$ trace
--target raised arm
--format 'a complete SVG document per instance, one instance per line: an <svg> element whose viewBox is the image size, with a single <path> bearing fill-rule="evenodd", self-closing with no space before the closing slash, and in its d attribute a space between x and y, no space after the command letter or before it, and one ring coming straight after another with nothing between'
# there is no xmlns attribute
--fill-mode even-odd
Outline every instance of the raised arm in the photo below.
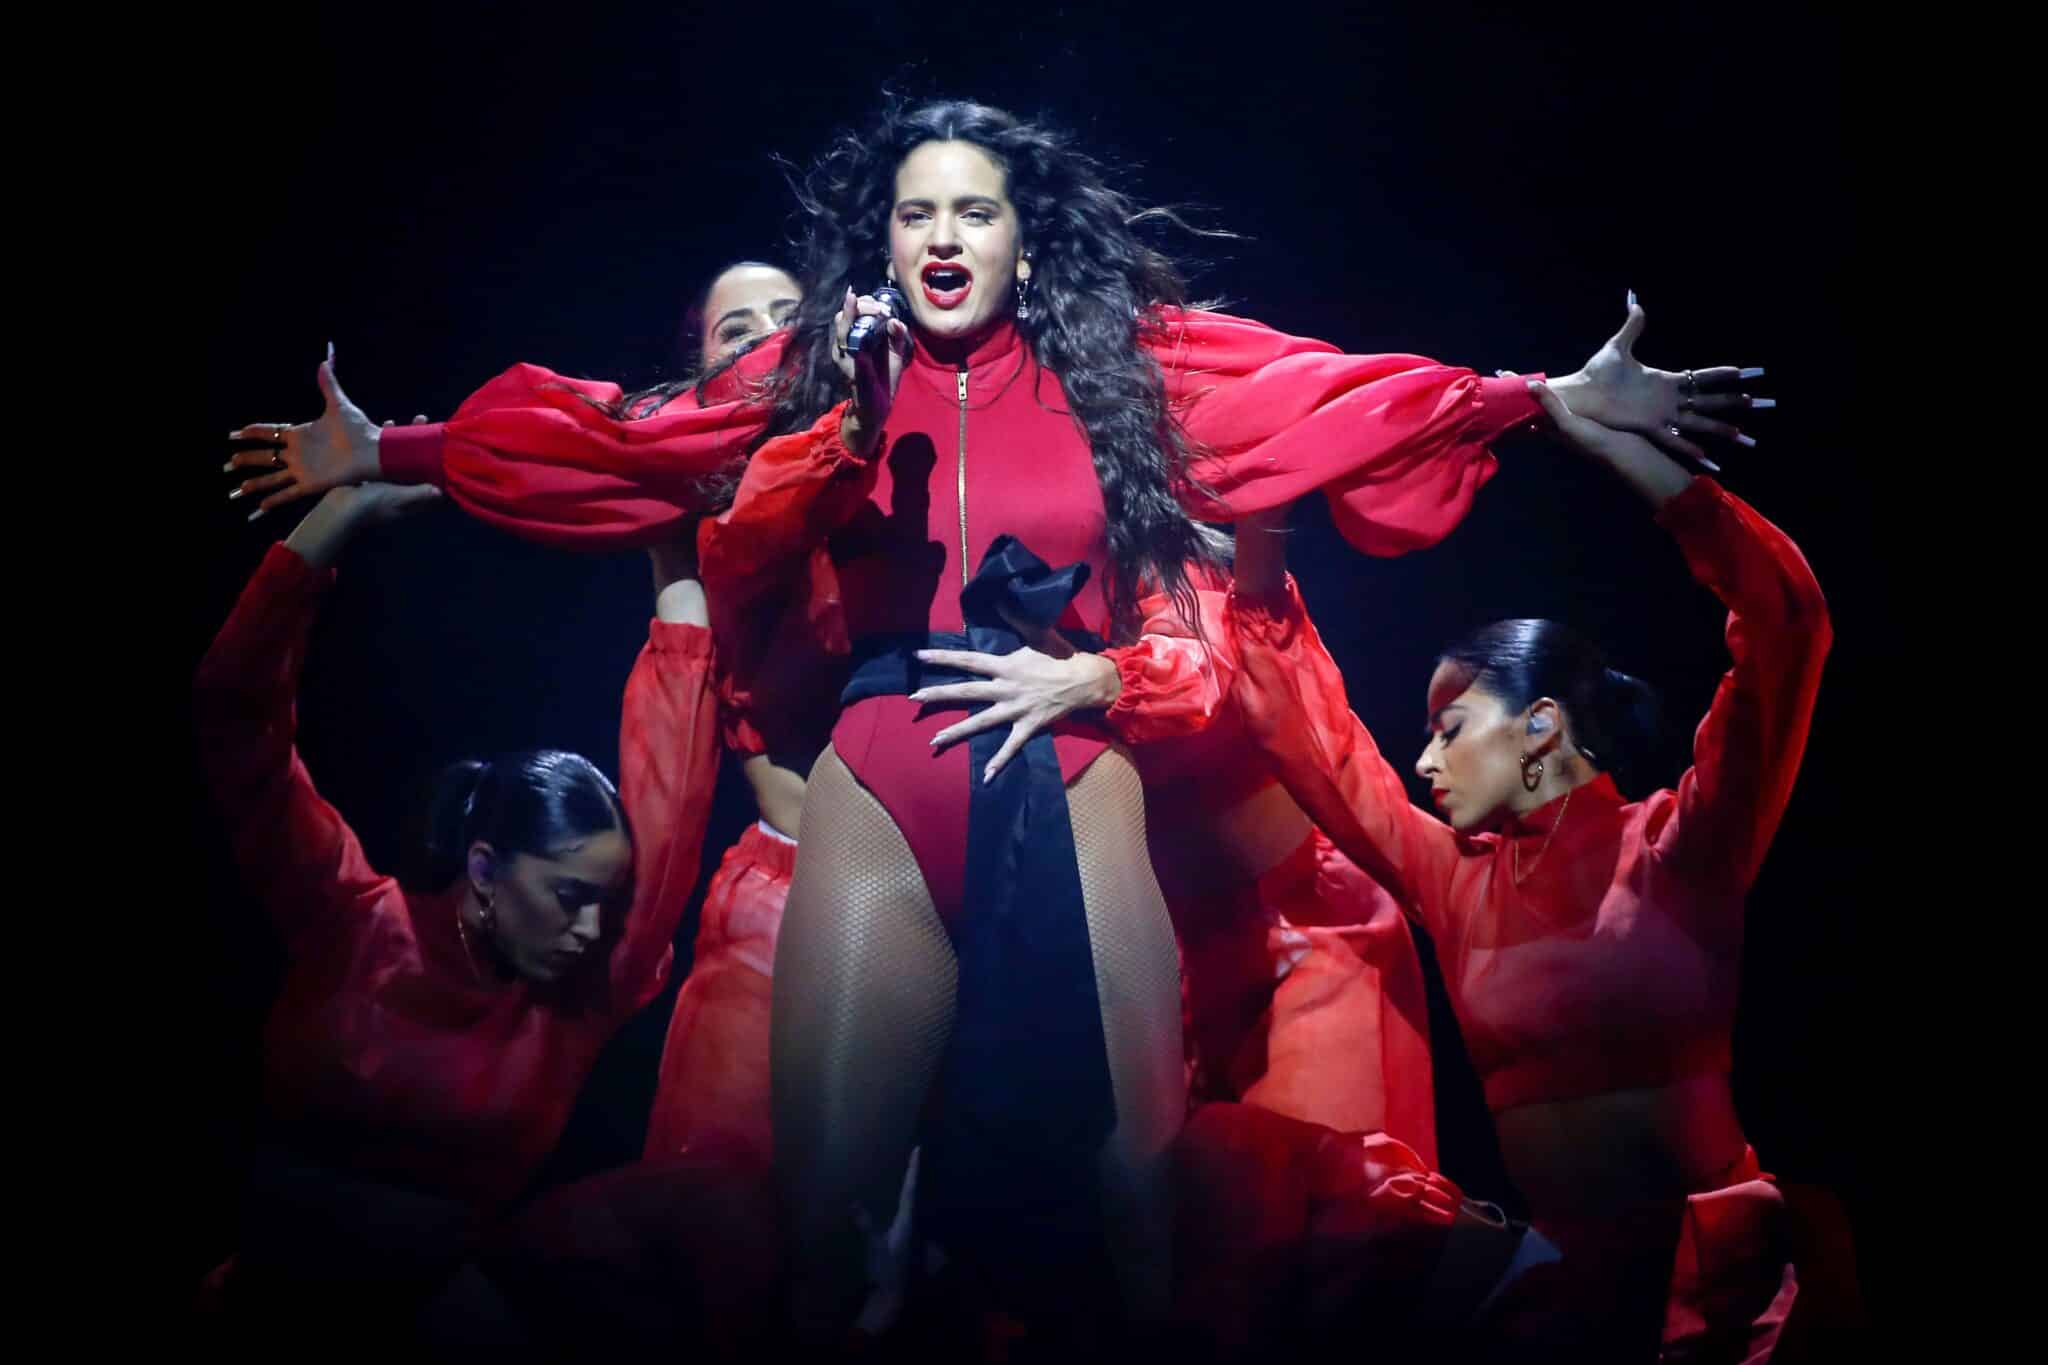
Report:
<svg viewBox="0 0 2048 1365"><path fill-rule="evenodd" d="M1382 756L1368 731L1350 710L1341 673L1306 614L1298 590L1285 569L1283 508L1240 525L1236 582L1226 614L1239 663L1235 697L1250 734L1268 756L1279 779L1310 818L1346 853L1434 933L1440 933L1450 906L1450 880L1463 847L1459 835L1412 804L1400 777Z"/></svg>
<svg viewBox="0 0 2048 1365"><path fill-rule="evenodd" d="M329 493L284 543L270 549L201 663L193 690L200 765L225 823L243 878L267 910L289 950L297 950L305 938L344 917L361 914L394 884L368 864L357 839L336 810L317 792L295 747L297 692L309 629L342 549L360 527L434 497L433 491L368 486Z"/></svg>
<svg viewBox="0 0 2048 1365"><path fill-rule="evenodd" d="M656 588L655 619L623 693L620 740L620 793L635 840L635 889L622 940L611 961L616 1001L625 1012L637 1011L659 992L672 959L672 941L698 877L704 837L715 789L720 747L712 672L712 640L704 595L689 540L651 550Z"/></svg>
<svg viewBox="0 0 2048 1365"><path fill-rule="evenodd" d="M1608 468L1642 496L1677 543L1694 577L1730 608L1725 635L1733 661L1695 735L1693 764L1678 784L1674 814L1655 835L1660 852L1695 877L1743 891L1752 883L1785 809L1800 764L1832 631L1824 596L1802 553L1784 533L1709 477L1694 478L1638 436L1609 431L1576 415L1543 385L1534 388L1572 445Z"/></svg>

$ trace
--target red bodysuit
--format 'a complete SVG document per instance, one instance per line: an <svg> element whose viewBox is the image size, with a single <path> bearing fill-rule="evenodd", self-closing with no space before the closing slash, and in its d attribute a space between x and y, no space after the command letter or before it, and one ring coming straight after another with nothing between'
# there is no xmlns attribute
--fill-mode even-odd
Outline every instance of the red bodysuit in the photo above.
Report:
<svg viewBox="0 0 2048 1365"><path fill-rule="evenodd" d="M1057 379L1039 367L1012 325L1005 321L955 367L918 348L905 368L877 459L858 461L839 442L837 410L804 432L770 441L753 455L734 505L700 531L701 566L710 593L800 564L824 541L834 568L848 637L961 630L960 589L998 535L1013 535L1051 565L1084 562L1095 571L1061 625L1110 633L1101 587L1107 547L1100 485L1086 439L1066 407ZM1364 549L1392 554L1437 540L1454 525L1494 466L1484 443L1533 414L1525 387L1408 357L1359 357L1220 315L1168 309L1147 344L1162 366L1176 413L1203 457L1196 472L1213 493L1200 512L1233 516L1323 487L1347 536ZM890 812L917 857L942 918L952 915L963 895L969 753L963 744L932 755L928 739L958 714L885 695L846 707L833 731L834 750ZM1062 769L1070 782L1134 718L1180 691L1200 668L1199 651L1142 645L1110 652L1124 689L1101 723L1073 717L1053 729Z"/></svg>
<svg viewBox="0 0 2048 1365"><path fill-rule="evenodd" d="M808 572L813 621L843 613L845 640L882 630L945 631L959 626L958 589L996 535L1009 532L1051 564L1085 561L1096 573L1071 614L1073 624L1105 630L1100 584L1106 550L1101 493L1087 445L1059 390L1005 321L957 371L918 351L896 397L882 457L863 466L839 445L836 413L753 454L736 505L700 531L702 570L711 601L742 601ZM1390 555L1433 543L1455 525L1495 466L1485 443L1540 414L1521 380L1492 379L1410 355L1357 356L1227 315L1165 307L1138 337L1160 367L1174 412L1202 457L1192 472L1209 491L1196 514L1225 520L1323 488L1345 536L1365 551ZM586 399L615 400L618 389L519 365L470 397L447 423L385 430L379 452L386 478L440 483L472 514L517 533L556 544L602 549L671 537L702 500L700 480L742 456L770 415L757 392L714 403L672 402L650 418L620 422ZM847 709L833 733L842 758L890 811L910 842L942 914L958 903L964 870L966 746L932 757L925 742L948 718L886 696ZM1108 742L1100 725L1072 719L1055 736L1069 779ZM1111 730L1148 704L1159 673L1118 659L1125 692L1104 719ZM778 334L734 368L736 386L767 373L787 342ZM829 563L814 553L829 536Z"/></svg>
<svg viewBox="0 0 2048 1365"><path fill-rule="evenodd" d="M626 687L621 727L621 799L635 834L635 896L622 924L606 927L607 961L583 991L477 979L454 920L464 884L433 894L412 894L370 866L340 815L316 792L294 746L296 686L317 601L334 573L312 570L294 551L276 545L268 553L199 668L196 691L200 755L248 885L270 910L291 962L267 1025L264 1072L268 1110L290 1144L335 1167L486 1207L518 1195L555 1144L596 1055L618 1026L658 993L672 958L670 940L695 878L718 754L706 630L656 622Z"/></svg>
<svg viewBox="0 0 2048 1365"><path fill-rule="evenodd" d="M1697 578L1731 608L1726 637L1734 661L1695 737L1694 764L1675 789L1626 803L1605 775L1534 811L1510 818L1500 833L1460 834L1410 803L1401 778L1348 709L1342 680L1291 587L1277 604L1234 599L1231 618L1242 652L1238 696L1249 723L1297 800L1337 843L1411 905L1437 945L1449 994L1494 1111L1727 1074L1742 934L1743 902L1792 791L1831 634L1824 599L1802 555L1782 533L1710 479L1700 478L1658 512ZM1694 1196L1677 1267L1697 1291L1714 1270L1713 1237L1730 1228L1746 1238L1764 1223L1740 1205L1777 1199L1748 1156L1726 1175L1724 1190ZM1699 1310L1674 1298L1670 1330L1684 1329ZM1517 849L1527 877L1517 886L1512 870Z"/></svg>

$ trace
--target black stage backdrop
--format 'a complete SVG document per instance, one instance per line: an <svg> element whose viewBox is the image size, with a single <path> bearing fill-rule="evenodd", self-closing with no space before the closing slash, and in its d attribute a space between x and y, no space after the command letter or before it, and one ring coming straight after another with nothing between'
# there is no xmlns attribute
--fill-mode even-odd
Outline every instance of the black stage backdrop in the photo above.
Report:
<svg viewBox="0 0 2048 1365"><path fill-rule="evenodd" d="M398 5L378 3L248 11L208 39L218 67L197 152L228 215L204 282L218 306L202 432L187 437L190 590L176 660L189 674L266 545L289 529L296 510L248 526L227 502L214 435L244 422L311 418L322 343L335 341L342 384L373 417L446 416L470 390L518 359L638 386L676 373L680 312L711 269L739 255L780 257L790 200L773 155L802 159L872 108L885 80L914 93L969 96L1058 121L1125 166L1145 201L1199 204L1242 242L1185 242L1198 289L1255 318L1358 351L1414 351L1482 369L1571 371L1620 323L1629 287L1649 309L1648 362L1765 364L1781 409L1754 421L1759 447L1724 452L1725 482L1795 536L1828 590L1838 634L1802 779L1750 906L1735 1082L1743 1119L1769 1170L1838 1190L1855 1217L1871 1301L1882 1304L1891 1264L1859 1138L1877 1123L1873 914L1901 896L1851 816L1886 779L1867 743L1890 650L1889 580L1874 523L1875 474L1847 437L1855 371L1847 63L1836 25L1793 6L1500 7L1445 3L1221 23L1198 6L1104 15L1095 6L674 6ZM452 757L539 744L579 750L616 775L618 698L652 607L644 555L571 556L512 541L442 506L355 549L315 634L300 717L309 767L382 866L393 866L404 788ZM1440 548L1386 562L1351 554L1314 498L1297 511L1296 569L1364 720L1399 759L1418 744L1432 651L1470 627L1509 614L1573 620L1663 691L1672 725L1664 781L1674 780L1724 663L1720 610L1629 494L1540 439L1515 439L1469 520ZM255 1098L258 1029L280 962L259 910L241 891L188 756L184 773L203 965L183 1006L194 1064L180 1083L203 1153L181 1182L180 1272L195 1277L233 1248L235 1191ZM674 987L621 1034L596 1070L547 1179L564 1179L636 1154ZM1443 1162L1470 1191L1511 1201L1478 1088L1438 997ZM742 785L727 771L706 847L706 871L749 817ZM682 968L695 930L694 908L676 940Z"/></svg>

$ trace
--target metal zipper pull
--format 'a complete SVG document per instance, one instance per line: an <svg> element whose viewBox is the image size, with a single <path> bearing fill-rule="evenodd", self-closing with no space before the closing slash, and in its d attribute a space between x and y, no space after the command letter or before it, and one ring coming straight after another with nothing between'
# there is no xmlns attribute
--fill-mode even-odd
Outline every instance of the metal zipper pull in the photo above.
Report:
<svg viewBox="0 0 2048 1365"><path fill-rule="evenodd" d="M963 587L969 582L966 454L969 370L963 365L956 374L959 406L959 419L956 467L957 471L957 500L959 512L960 544L960 568Z"/></svg>

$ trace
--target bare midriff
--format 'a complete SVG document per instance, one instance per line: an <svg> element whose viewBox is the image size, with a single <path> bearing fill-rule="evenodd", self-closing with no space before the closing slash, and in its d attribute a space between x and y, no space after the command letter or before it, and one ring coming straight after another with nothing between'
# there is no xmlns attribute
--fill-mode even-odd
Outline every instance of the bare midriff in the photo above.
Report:
<svg viewBox="0 0 2048 1365"><path fill-rule="evenodd" d="M1170 899L1211 893L1225 886L1249 886L1296 851L1311 832L1311 822L1277 782L1233 804L1211 811L1154 795L1148 802L1148 833L1161 886Z"/></svg>
<svg viewBox="0 0 2048 1365"><path fill-rule="evenodd" d="M1747 1146L1725 1075L1700 1076L1659 1087L1619 1091L1573 1099L1524 1104L1494 1114L1501 1149L1510 1175L1535 1212L1565 1215L1599 1215L1717 1187L1725 1173L1741 1159Z"/></svg>
<svg viewBox="0 0 2048 1365"><path fill-rule="evenodd" d="M799 837L809 759L786 755L754 754L743 760L742 769L752 791L761 819L774 829L792 839Z"/></svg>

